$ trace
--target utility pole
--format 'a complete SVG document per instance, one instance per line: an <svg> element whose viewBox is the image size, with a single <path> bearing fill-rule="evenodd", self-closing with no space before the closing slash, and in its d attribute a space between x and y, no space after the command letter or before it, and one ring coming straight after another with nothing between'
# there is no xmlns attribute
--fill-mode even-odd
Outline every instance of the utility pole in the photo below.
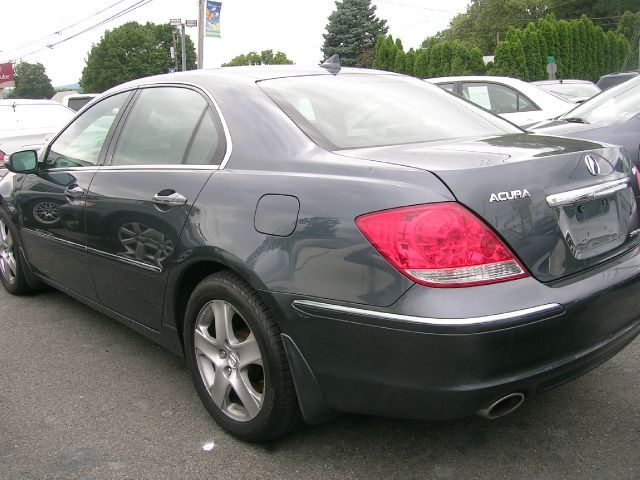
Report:
<svg viewBox="0 0 640 480"><path fill-rule="evenodd" d="M182 71L186 71L186 60L185 39L185 23L181 23L181 49Z"/></svg>
<svg viewBox="0 0 640 480"><path fill-rule="evenodd" d="M175 70L176 72L178 69L178 61L176 51L176 34L175 30L176 29L172 30L172 49L173 47L172 55L172 60L174 60Z"/></svg>
<svg viewBox="0 0 640 480"><path fill-rule="evenodd" d="M198 28L198 47L197 68L202 70L203 66L204 31L205 27L205 0L199 0Z"/></svg>

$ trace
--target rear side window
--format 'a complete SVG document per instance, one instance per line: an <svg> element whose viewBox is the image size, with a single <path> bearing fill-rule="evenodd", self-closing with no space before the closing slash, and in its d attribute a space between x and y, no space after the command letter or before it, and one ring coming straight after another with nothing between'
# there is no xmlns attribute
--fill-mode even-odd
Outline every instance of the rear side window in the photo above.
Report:
<svg viewBox="0 0 640 480"><path fill-rule="evenodd" d="M532 102L517 91L506 86L492 83L472 82L462 84L462 96L466 99L495 113L500 114L520 112L525 112L537 110L537 108Z"/></svg>
<svg viewBox="0 0 640 480"><path fill-rule="evenodd" d="M140 93L127 117L112 158L111 165L148 165L195 164L214 164L220 161L215 159L216 152L220 157L220 151L224 150L223 137L220 133L219 122L215 122L207 102L200 94L187 88L171 87L145 88Z"/></svg>
<svg viewBox="0 0 640 480"><path fill-rule="evenodd" d="M258 84L283 111L314 141L323 147L331 150L424 142L479 136L494 136L509 133L522 133L516 127L449 94L437 86L421 80L392 75L376 74L337 74L282 78L258 82Z"/></svg>

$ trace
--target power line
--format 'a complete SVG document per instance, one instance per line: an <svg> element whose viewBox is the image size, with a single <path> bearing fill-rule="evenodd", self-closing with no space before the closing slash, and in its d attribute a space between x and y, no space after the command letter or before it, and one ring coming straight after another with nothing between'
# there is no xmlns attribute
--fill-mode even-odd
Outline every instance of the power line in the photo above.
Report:
<svg viewBox="0 0 640 480"><path fill-rule="evenodd" d="M414 8L424 10L437 12L451 14L455 14L456 12L448 10L437 9L428 7L421 6L402 3L389 0L377 0L377 2L395 5L410 8Z"/></svg>
<svg viewBox="0 0 640 480"><path fill-rule="evenodd" d="M59 41L34 50L18 57L20 59L34 54L47 49L47 48L52 49L56 46L79 36L96 28L131 12L154 1L155 0L138 0L137 2L105 19Z"/></svg>
<svg viewBox="0 0 640 480"><path fill-rule="evenodd" d="M11 49L10 52L16 52L34 44L38 43L52 36L59 35L64 31L68 30L91 18L100 14L122 3L127 0L120 0L105 8L86 17L72 24L67 26L41 38L15 48Z"/></svg>

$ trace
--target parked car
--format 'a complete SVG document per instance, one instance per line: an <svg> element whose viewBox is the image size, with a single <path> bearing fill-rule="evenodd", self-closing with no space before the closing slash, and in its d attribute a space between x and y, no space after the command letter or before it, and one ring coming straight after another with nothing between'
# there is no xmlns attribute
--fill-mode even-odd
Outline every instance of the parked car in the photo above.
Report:
<svg viewBox="0 0 640 480"><path fill-rule="evenodd" d="M572 108L574 104L562 97L546 91L521 80L507 77L485 76L459 76L455 77L447 77L431 78L426 80L491 111L520 126L525 127L536 122L557 116Z"/></svg>
<svg viewBox="0 0 640 480"><path fill-rule="evenodd" d="M558 135L619 145L625 148L633 161L640 166L640 75L623 83L609 89L556 119L533 125L530 129L542 134L553 135Z"/></svg>
<svg viewBox="0 0 640 480"><path fill-rule="evenodd" d="M75 94L73 95L65 96L62 101L62 104L75 111L79 111L82 107L91 101L99 95L97 94Z"/></svg>
<svg viewBox="0 0 640 480"><path fill-rule="evenodd" d="M0 280L8 292L21 295L43 284L54 286L186 358L198 395L221 427L243 440L264 441L286 434L303 419L313 425L342 412L415 418L451 418L477 413L490 419L512 412L529 396L557 386L594 368L628 345L640 331L640 267L637 200L640 190L631 163L620 148L578 140L529 134L497 116L418 79L386 72L343 68L332 61L323 67L265 66L186 72L140 79L111 89L75 117L42 151L14 152L6 163L12 172L0 182ZM50 210L33 211L36 204L50 201Z"/></svg>
<svg viewBox="0 0 640 480"><path fill-rule="evenodd" d="M587 80L563 79L556 80L546 80L530 82L537 87L561 96L574 103L581 103L598 94L601 90L597 85Z"/></svg>
<svg viewBox="0 0 640 480"><path fill-rule="evenodd" d="M8 172L1 166L6 155L14 151L25 147L44 143L46 136L55 133L67 123L73 117L74 112L56 102L45 100L35 100L9 99L0 101L0 179Z"/></svg>
<svg viewBox="0 0 640 480"><path fill-rule="evenodd" d="M640 75L640 70L632 70L634 71L622 72L618 72L604 75L597 81L597 86L603 90L607 89L625 82L636 77Z"/></svg>

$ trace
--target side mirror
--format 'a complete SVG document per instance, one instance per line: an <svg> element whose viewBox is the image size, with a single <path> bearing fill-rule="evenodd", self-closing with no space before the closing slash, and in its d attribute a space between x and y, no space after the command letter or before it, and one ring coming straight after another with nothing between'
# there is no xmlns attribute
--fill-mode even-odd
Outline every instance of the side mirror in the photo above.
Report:
<svg viewBox="0 0 640 480"><path fill-rule="evenodd" d="M16 173L34 173L37 169L38 163L37 152L34 150L24 150L26 151L13 152L5 161L5 167L10 171Z"/></svg>

